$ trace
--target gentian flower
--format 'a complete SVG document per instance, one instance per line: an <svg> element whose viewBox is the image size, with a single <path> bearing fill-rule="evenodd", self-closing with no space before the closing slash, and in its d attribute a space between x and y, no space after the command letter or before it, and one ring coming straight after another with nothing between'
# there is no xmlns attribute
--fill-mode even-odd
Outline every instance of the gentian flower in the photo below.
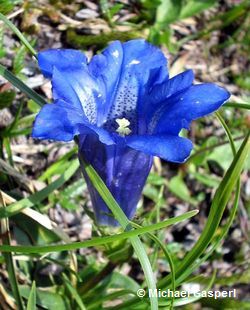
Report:
<svg viewBox="0 0 250 310"><path fill-rule="evenodd" d="M86 56L79 51L69 49L61 50L57 49L40 52L38 56L39 65L45 77L51 79L54 103L45 105L38 114L35 120L32 134L34 138L62 141L72 141L76 135L79 141L79 152L83 158L93 166L105 183L127 216L130 220L134 215L142 190L152 165L153 156L157 156L169 162L182 163L188 158L192 149L192 144L189 139L179 136L180 132L183 128L189 129L191 121L216 111L229 97L229 93L219 86L209 83L205 84L193 85L194 76L191 70L186 71L172 78L168 77L167 61L160 49L153 46L144 40L138 39L122 43L118 41L113 42L101 53L94 56L89 63ZM106 225L116 225L117 223L110 213L109 209L85 175L90 193L96 219L99 224Z"/></svg>

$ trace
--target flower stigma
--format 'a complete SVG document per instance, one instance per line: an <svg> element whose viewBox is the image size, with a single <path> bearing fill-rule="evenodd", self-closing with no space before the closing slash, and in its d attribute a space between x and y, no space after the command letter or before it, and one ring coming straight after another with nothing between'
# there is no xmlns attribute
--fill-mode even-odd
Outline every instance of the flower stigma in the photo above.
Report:
<svg viewBox="0 0 250 310"><path fill-rule="evenodd" d="M121 118L123 119L116 119L116 121L119 127L116 129L116 133L117 131L119 135L124 137L125 136L130 134L131 132L131 130L127 127L130 125L130 121L125 118Z"/></svg>

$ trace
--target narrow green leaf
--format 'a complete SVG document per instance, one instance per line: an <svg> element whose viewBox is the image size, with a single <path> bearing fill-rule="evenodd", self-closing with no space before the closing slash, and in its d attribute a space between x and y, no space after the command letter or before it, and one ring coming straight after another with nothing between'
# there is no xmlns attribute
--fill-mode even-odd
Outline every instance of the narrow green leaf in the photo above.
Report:
<svg viewBox="0 0 250 310"><path fill-rule="evenodd" d="M0 28L0 58L1 58L5 57L6 53L6 50L4 46L4 31L5 27L3 26L1 27Z"/></svg>
<svg viewBox="0 0 250 310"><path fill-rule="evenodd" d="M230 103L225 103L227 104L223 105L223 107L240 108L250 110L250 104L246 103L238 103L228 102Z"/></svg>
<svg viewBox="0 0 250 310"><path fill-rule="evenodd" d="M119 12L124 6L124 4L120 3L116 3L118 4L114 4L110 9L110 17L113 18L113 16Z"/></svg>
<svg viewBox="0 0 250 310"><path fill-rule="evenodd" d="M0 20L2 20L4 24L10 28L17 36L20 40L26 47L29 50L33 56L37 58L36 53L36 52L33 47L32 47L28 41L15 25L5 16L1 13L0 14Z"/></svg>
<svg viewBox="0 0 250 310"><path fill-rule="evenodd" d="M220 246L222 241L225 237L228 231L232 224L236 214L240 195L240 178L237 183L235 196L232 208L231 208L229 217L227 223L219 230L219 234L216 233L216 238L212 241L208 251L207 251L205 255L200 258L185 271L182 274L177 280L177 285L179 285L193 272L203 263L206 262L210 255ZM217 115L229 138L229 140L234 158L236 155L236 149L232 136L228 127L222 117L217 113Z"/></svg>
<svg viewBox="0 0 250 310"><path fill-rule="evenodd" d="M10 286L17 306L19 310L23 310L24 308L22 299L20 294L19 287L16 275L15 268L15 264L11 252L7 253L3 253L3 256L6 264L6 268L8 275ZM8 219L4 219L0 220L0 228L1 240L3 244L3 246L10 246L11 242L10 232L9 227L9 223ZM0 193L0 210L5 208L5 202L3 198L1 191Z"/></svg>
<svg viewBox="0 0 250 310"><path fill-rule="evenodd" d="M2 65L0 63L0 75L2 76L6 79L14 86L19 89L19 90L25 94L31 99L32 99L41 106L45 105L46 103L45 99L42 97L37 93L26 85L19 79L14 75L6 68Z"/></svg>
<svg viewBox="0 0 250 310"><path fill-rule="evenodd" d="M17 51L15 55L15 57L13 63L13 72L16 76L17 75L20 73L24 66L24 60L26 53L26 48L25 46L21 46Z"/></svg>
<svg viewBox="0 0 250 310"><path fill-rule="evenodd" d="M210 255L221 245L221 242L225 237L228 231L232 224L236 214L238 203L240 195L240 180L237 183L235 196L233 206L230 212L230 215L228 221L220 231L219 235L217 236L215 240L211 237L211 245L207 253L200 258L197 259L186 268L182 268L182 263L179 267L182 269L180 274L176 275L176 285L178 286L193 272L203 263L207 260ZM234 156L240 157L240 153L244 162L244 157L246 157L249 152L249 143L248 139L249 135L246 138L242 144L241 148L236 155L236 149L229 129L226 124L222 120L222 124L226 131L227 135L231 136L229 139ZM161 280L160 281L159 286L164 289L168 287L171 282L171 278L172 277L168 276ZM134 298L129 301L122 305L126 307L130 307L133 305L138 304L138 299ZM209 217L214 218L210 211ZM234 161L231 166L233 166L233 163L238 161L234 158ZM223 180L226 180L227 173ZM241 170L243 165L243 163L241 163ZM217 220L215 214L214 219ZM213 232L215 233L218 231L216 230ZM220 116L218 120L221 120ZM236 178L235 182L238 180ZM216 190L218 191L220 187ZM208 224L205 226L208 227Z"/></svg>
<svg viewBox="0 0 250 310"><path fill-rule="evenodd" d="M66 244L51 245L45 246L18 246L0 245L0 251L5 252L28 253L43 253L58 252L78 249L83 248L96 246L101 245L112 242L121 241L121 240L147 233L168 227L168 226L176 224L191 217L195 216L198 212L197 210L193 210L176 217L168 219L164 221L151 225L128 231L116 235L94 238L93 239L81 242L74 242Z"/></svg>
<svg viewBox="0 0 250 310"><path fill-rule="evenodd" d="M17 125L19 119L22 111L23 109L23 102L22 102L18 105L18 109L16 113L15 112L15 116L14 119L10 125L5 128L2 132L2 136L10 137L11 133L11 131L15 129Z"/></svg>
<svg viewBox="0 0 250 310"><path fill-rule="evenodd" d="M75 300L79 307L79 309L84 310L86 310L86 307L84 305L82 300L77 291L72 285L71 283L66 276L66 275L63 274L63 276L64 282L67 288L71 294L72 298Z"/></svg>
<svg viewBox="0 0 250 310"><path fill-rule="evenodd" d="M233 138L229 129L221 115L220 116L219 112L216 112L216 115L219 120L221 123L225 131L227 136L230 143L230 144L233 154L234 158L236 155L236 149L234 143Z"/></svg>
<svg viewBox="0 0 250 310"><path fill-rule="evenodd" d="M27 305L27 310L36 310L36 285L34 280L32 286L30 293Z"/></svg>
<svg viewBox="0 0 250 310"><path fill-rule="evenodd" d="M224 210L239 177L244 165L244 163L249 153L250 147L249 132L244 140L233 161L231 165L226 173L215 194L210 211L207 222L200 237L193 248L186 256L181 263L176 272L177 277L180 277L191 265L193 263L202 255L211 241L220 223ZM170 277L166 277L159 282L160 287L166 287L170 281Z"/></svg>
<svg viewBox="0 0 250 310"><path fill-rule="evenodd" d="M1 208L0 211L0 218L3 218L10 217L18 213L22 210L26 208L31 207L36 204L48 197L48 195L58 188L62 186L64 183L70 179L79 167L79 163L77 159L73 161L72 161L71 165L60 178L50 184L45 188L33 194L26 198L20 200L10 205L5 208Z"/></svg>
<svg viewBox="0 0 250 310"><path fill-rule="evenodd" d="M146 233L152 241L153 240L161 248L169 264L171 273L170 272L171 278L171 289L174 293L175 289L175 268L171 254L167 248L161 241L160 239L151 233ZM171 298L171 300L169 306L170 310L173 309L174 299L174 294ZM133 224L131 224L135 227L139 228L142 226Z"/></svg>
<svg viewBox="0 0 250 310"><path fill-rule="evenodd" d="M34 101L35 100L30 99L29 101L28 99L27 106L28 108L32 113L37 114L40 110L41 106Z"/></svg>
<svg viewBox="0 0 250 310"><path fill-rule="evenodd" d="M7 137L3 139L3 145L5 146L6 152L8 156L8 161L10 166L14 167L14 165L12 153L10 141L11 140Z"/></svg>
<svg viewBox="0 0 250 310"><path fill-rule="evenodd" d="M207 251L205 255L200 258L191 266L184 272L182 274L177 280L177 285L179 285L202 264L207 261L207 260L212 254L221 244L223 240L226 236L228 231L232 224L236 214L239 200L240 196L240 181L238 181L237 184L235 196L232 208L231 208L229 217L227 222L220 230L220 232L218 236L212 241L208 251Z"/></svg>

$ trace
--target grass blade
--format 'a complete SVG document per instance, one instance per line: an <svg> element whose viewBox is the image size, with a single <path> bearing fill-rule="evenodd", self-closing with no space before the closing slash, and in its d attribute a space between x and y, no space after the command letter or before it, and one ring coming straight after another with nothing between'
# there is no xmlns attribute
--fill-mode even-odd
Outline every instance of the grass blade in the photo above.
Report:
<svg viewBox="0 0 250 310"><path fill-rule="evenodd" d="M198 212L197 210L193 210L179 216L172 218L166 220L155 224L128 231L118 234L110 236L100 237L85 241L81 242L74 242L66 244L51 245L43 246L20 246L0 245L0 251L5 252L13 252L26 254L31 253L36 253L34 254L43 253L58 252L90 247L97 246L112 242L120 241L128 238L133 237L150 232L168 227L168 226L173 225L196 215Z"/></svg>
<svg viewBox="0 0 250 310"><path fill-rule="evenodd" d="M0 219L3 218L10 217L18 213L22 210L26 208L31 207L35 204L36 204L47 198L49 194L55 190L60 187L73 176L73 175L79 167L79 163L77 159L72 162L70 166L61 177L56 180L50 184L45 188L33 194L26 198L20 200L14 203L3 209L0 209Z"/></svg>
<svg viewBox="0 0 250 310"><path fill-rule="evenodd" d="M227 232L232 222L236 212L239 195L239 182L238 185L234 205L228 222L223 229L219 239L217 239L204 257L200 258L213 239L219 225L221 218L234 187L238 180L246 159L249 153L250 148L249 131L229 168L226 173L216 192L211 208L206 225L200 237L197 242L178 267L175 272L176 280L176 284L179 285L188 275L192 273L199 264L206 260L207 257L212 254L214 249L216 249ZM159 281L158 288L166 289L171 283L171 275L169 275ZM138 304L138 298L134 298L123 304L130 308L136 304Z"/></svg>
<svg viewBox="0 0 250 310"><path fill-rule="evenodd" d="M171 273L170 272L171 278L171 289L174 293L175 289L175 268L172 257L169 251L164 245L159 238L152 234L152 233L149 232L145 234L148 235L150 239L152 239L162 250L169 264L170 269ZM174 299L174 295L173 295L170 302L169 307L170 310L173 309ZM142 227L140 225L134 224L133 225L134 227L138 228Z"/></svg>
<svg viewBox="0 0 250 310"><path fill-rule="evenodd" d="M29 42L28 41L15 25L4 15L1 12L0 14L0 20L2 20L4 24L10 28L17 36L23 44L31 53L36 59L37 57L36 52Z"/></svg>
<svg viewBox="0 0 250 310"><path fill-rule="evenodd" d="M77 291L72 285L72 284L66 276L66 275L63 274L63 278L65 282L65 284L71 295L73 299L75 299L76 302L79 307L80 310L86 310L86 307L84 305L82 300Z"/></svg>
<svg viewBox="0 0 250 310"><path fill-rule="evenodd" d="M12 254L10 251L9 253L5 253L3 254L5 261L9 278L9 282L15 299L15 301L19 310L24 310L23 302L20 293L16 276L14 263L13 259ZM3 245L10 246L10 237L9 224L8 219L3 219L1 220L0 221L0 232L2 237L1 237L3 244ZM0 191L0 209L4 209L5 207L5 203L1 193Z"/></svg>
<svg viewBox="0 0 250 310"><path fill-rule="evenodd" d="M6 79L14 86L19 89L19 90L25 94L31 99L41 106L45 105L47 102L37 93L25 84L13 74L6 68L2 65L0 63L0 75L4 77Z"/></svg>
<svg viewBox="0 0 250 310"><path fill-rule="evenodd" d="M27 306L27 310L36 310L36 285L34 280L32 286L28 301Z"/></svg>
<svg viewBox="0 0 250 310"><path fill-rule="evenodd" d="M208 259L211 254L215 251L218 246L220 246L222 241L225 237L228 231L232 224L236 214L239 200L240 196L240 178L237 183L236 189L235 196L232 208L230 212L229 218L227 222L221 230L221 231L214 241L211 244L211 246L204 256L195 262L187 271L183 273L181 277L179 277L177 281L178 285L180 284L195 270L204 262ZM234 143L233 138L229 129L224 120L219 113L216 113L217 117L221 123L228 137L230 145L231 145L232 152L234 157L236 156L236 149Z"/></svg>
<svg viewBox="0 0 250 310"><path fill-rule="evenodd" d="M244 165L245 160L249 154L250 146L250 142L249 137L250 133L249 131L229 168L216 192L215 196L213 200L211 208L206 225L200 237L193 248L186 256L178 268L176 272L176 276L179 277L202 255L211 241L220 223L224 210L239 177ZM169 276L166 277L159 282L160 287L166 287L170 282Z"/></svg>
<svg viewBox="0 0 250 310"><path fill-rule="evenodd" d="M246 103L229 103L231 102L227 103L224 105L222 106L225 107L236 108L240 108L250 110L250 104Z"/></svg>

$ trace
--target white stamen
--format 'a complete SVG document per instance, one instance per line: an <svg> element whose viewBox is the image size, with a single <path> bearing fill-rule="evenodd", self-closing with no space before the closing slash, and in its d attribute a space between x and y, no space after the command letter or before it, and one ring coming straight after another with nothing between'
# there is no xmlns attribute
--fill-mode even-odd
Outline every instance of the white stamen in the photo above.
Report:
<svg viewBox="0 0 250 310"><path fill-rule="evenodd" d="M119 127L116 129L116 133L117 131L119 135L124 137L125 136L130 134L131 132L131 131L128 127L130 124L129 120L125 119L127 118L124 118L120 119L116 119L116 121Z"/></svg>

